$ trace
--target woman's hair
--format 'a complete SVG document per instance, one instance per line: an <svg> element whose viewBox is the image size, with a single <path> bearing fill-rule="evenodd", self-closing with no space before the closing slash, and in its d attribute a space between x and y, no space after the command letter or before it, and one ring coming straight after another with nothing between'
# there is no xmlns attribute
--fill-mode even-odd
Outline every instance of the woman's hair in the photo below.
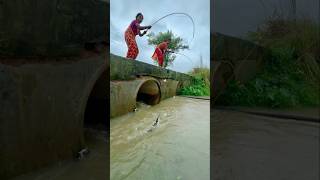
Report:
<svg viewBox="0 0 320 180"><path fill-rule="evenodd" d="M136 20L138 17L139 16L141 16L139 15L143 16L142 13L138 13L136 16Z"/></svg>

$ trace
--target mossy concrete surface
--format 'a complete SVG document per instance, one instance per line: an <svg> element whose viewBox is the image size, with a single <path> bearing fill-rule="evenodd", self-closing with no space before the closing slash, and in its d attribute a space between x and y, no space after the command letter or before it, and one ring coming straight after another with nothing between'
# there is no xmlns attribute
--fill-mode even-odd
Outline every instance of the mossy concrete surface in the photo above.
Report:
<svg viewBox="0 0 320 180"><path fill-rule="evenodd" d="M160 67L149 64L136 60L127 59L116 55L110 54L110 80L132 80L140 76L149 76L154 77L160 79L171 79L179 81L185 84L182 85L186 85L191 82L192 76L182 73L174 71L167 69L160 68Z"/></svg>

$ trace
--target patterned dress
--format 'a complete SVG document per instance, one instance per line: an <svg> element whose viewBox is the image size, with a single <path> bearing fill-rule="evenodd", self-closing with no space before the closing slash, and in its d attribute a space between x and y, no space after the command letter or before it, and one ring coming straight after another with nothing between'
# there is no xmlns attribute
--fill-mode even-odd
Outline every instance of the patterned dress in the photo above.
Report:
<svg viewBox="0 0 320 180"><path fill-rule="evenodd" d="M159 66L161 67L163 66L165 51L167 50L168 46L168 42L163 42L161 43L157 46L153 55L152 54L152 59L156 61L158 61Z"/></svg>
<svg viewBox="0 0 320 180"><path fill-rule="evenodd" d="M139 34L139 31L137 25L138 24L137 20L133 20L135 21L132 21L128 28L126 29L125 34L125 40L128 47L127 55L126 57L134 60L138 56L139 50L136 41L135 37Z"/></svg>

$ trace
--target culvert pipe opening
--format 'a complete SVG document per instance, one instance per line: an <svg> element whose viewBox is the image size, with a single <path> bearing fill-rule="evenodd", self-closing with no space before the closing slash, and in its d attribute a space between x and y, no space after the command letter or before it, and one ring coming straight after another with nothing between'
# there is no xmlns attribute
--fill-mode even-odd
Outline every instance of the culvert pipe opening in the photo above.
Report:
<svg viewBox="0 0 320 180"><path fill-rule="evenodd" d="M108 127L108 95L107 97L108 89L107 84L108 86L107 75L105 71L99 78L96 82L93 88L87 101L84 118L84 127L102 130L106 130Z"/></svg>
<svg viewBox="0 0 320 180"><path fill-rule="evenodd" d="M140 87L137 94L137 98L136 101L138 102L142 102L149 105L155 105L159 103L160 102L161 92L160 94L160 89L156 81L152 80L150 80L145 82L140 86Z"/></svg>

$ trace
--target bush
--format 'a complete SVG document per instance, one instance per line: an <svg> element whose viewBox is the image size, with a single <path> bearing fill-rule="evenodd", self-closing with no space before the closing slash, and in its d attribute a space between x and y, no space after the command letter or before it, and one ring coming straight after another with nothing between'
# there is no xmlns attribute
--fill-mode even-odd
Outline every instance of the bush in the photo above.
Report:
<svg viewBox="0 0 320 180"><path fill-rule="evenodd" d="M287 107L310 106L317 106L320 104L319 100L320 96L319 80L320 76L319 63L320 65L319 56L319 25L312 22L304 20L297 21L285 20L280 18L276 18L268 21L264 27L256 32L251 32L248 37L255 42L270 49L271 54L266 63L265 69L252 80L245 84L234 81L230 82L226 90L219 98L217 104L230 105L258 106L273 107Z"/></svg>
<svg viewBox="0 0 320 180"><path fill-rule="evenodd" d="M194 78L190 86L188 86L183 88L177 93L181 95L200 96L210 96L210 70L207 68L194 68L192 72L190 72L188 73L194 77Z"/></svg>

